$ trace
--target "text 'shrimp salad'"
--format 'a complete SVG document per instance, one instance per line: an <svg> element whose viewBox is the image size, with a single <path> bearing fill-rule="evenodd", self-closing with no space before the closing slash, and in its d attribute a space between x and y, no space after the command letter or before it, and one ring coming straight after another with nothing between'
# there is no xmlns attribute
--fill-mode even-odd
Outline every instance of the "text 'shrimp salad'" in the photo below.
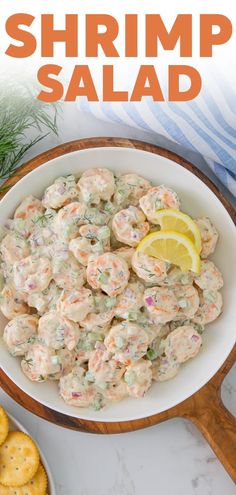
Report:
<svg viewBox="0 0 236 495"><path fill-rule="evenodd" d="M77 97L84 96L90 101L99 101L100 96L89 64L75 64L70 75L69 83L65 85L63 65L53 64L55 45L61 43L65 48L65 57L80 61L81 57L94 61L99 56L100 50L109 63L102 65L102 101L141 101L144 96L149 96L155 101L188 101L197 97L201 90L203 81L200 71L192 64L184 63L185 58L189 61L193 56L193 50L199 58L213 58L218 46L227 43L232 35L232 22L227 16L220 14L203 14L196 17L190 14L181 14L177 15L171 27L167 27L164 18L159 14L148 14L144 16L133 14L124 15L124 28L121 33L119 22L115 17L107 14L90 14L86 15L70 14L65 15L65 29L58 29L53 14L42 14L39 19L27 12L13 14L7 18L5 26L6 32L9 38L9 44L6 48L5 53L8 57L24 59L30 57L39 49L41 58L52 58L52 63L42 64L37 71L37 79L44 88L38 95L39 99L46 102L53 102L63 99L67 101L75 101ZM135 78L133 86L129 92L123 88L116 88L116 67L109 61L140 58L140 46L139 24L140 20L144 21L145 26L142 47L146 63L139 66ZM172 65L167 63L168 92L165 96L158 74L158 65L161 58L160 51L160 45L165 52L175 50L177 44L182 63ZM199 32L199 44L195 47L193 32L193 23L197 23ZM116 48L116 43L120 36L124 36L124 49L122 53ZM84 30L84 42L82 47L78 46L80 29ZM40 20L40 35L36 36L35 22ZM188 79L187 89L181 87L181 78ZM154 57L156 64L151 63Z"/></svg>

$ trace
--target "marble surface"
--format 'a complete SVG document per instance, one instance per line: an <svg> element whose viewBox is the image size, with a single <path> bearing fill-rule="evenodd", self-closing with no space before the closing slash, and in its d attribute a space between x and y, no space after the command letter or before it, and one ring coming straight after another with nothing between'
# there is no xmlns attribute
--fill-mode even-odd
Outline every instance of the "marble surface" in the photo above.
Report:
<svg viewBox="0 0 236 495"><path fill-rule="evenodd" d="M232 481L196 427L185 420L175 419L141 431L120 435L100 436L65 430L40 419L26 411L0 390L0 403L27 428L43 450L52 469L56 481L57 495L137 495L161 493L163 495L235 495L235 487ZM81 137L100 136L121 136L145 140L157 144L161 144L154 135L136 131L126 126L112 125L78 113L73 105L68 104L63 108L59 138L50 137L36 146L29 157L57 144ZM227 408L236 416L236 366L227 376L222 387L222 399ZM206 170L207 166L195 156L188 156L195 164ZM226 191L220 186L223 192L227 195Z"/></svg>

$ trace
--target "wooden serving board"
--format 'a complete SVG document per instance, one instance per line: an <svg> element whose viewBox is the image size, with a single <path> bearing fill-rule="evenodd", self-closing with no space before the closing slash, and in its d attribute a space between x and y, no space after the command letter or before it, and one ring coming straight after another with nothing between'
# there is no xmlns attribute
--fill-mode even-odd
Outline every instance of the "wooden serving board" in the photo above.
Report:
<svg viewBox="0 0 236 495"><path fill-rule="evenodd" d="M162 421L177 417L182 417L191 421L199 428L222 463L236 483L236 422L234 418L226 409L221 401L220 390L222 382L235 361L236 357L236 346L221 368L211 380L195 394L180 404L159 414L133 421L109 423L89 421L67 416L49 409L30 397L16 386L1 369L0 372L0 385L4 391L25 408L42 418L64 427L91 433L119 433L132 431L156 424ZM94 138L75 141L61 145L34 158L17 170L14 176L5 183L6 191L28 173L42 164L57 157L74 151L97 147L125 147L143 150L160 155L169 159L184 167L200 178L216 195L236 224L236 214L233 208L213 183L192 164L173 153L153 145L138 141L116 138ZM1 193L0 198L5 194Z"/></svg>

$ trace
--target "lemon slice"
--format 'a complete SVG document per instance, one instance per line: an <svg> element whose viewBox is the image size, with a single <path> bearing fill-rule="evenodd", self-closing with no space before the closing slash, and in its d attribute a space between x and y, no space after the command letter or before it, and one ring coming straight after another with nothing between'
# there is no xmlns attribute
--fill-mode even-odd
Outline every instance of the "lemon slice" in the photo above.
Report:
<svg viewBox="0 0 236 495"><path fill-rule="evenodd" d="M200 231L197 225L190 216L187 215L178 210L170 208L165 209L157 210L155 216L156 222L160 225L162 230L167 230L176 231L183 234L189 238L195 245L199 254L201 251L202 245Z"/></svg>
<svg viewBox="0 0 236 495"><path fill-rule="evenodd" d="M186 272L191 270L196 273L200 273L201 262L199 254L193 242L185 235L175 231L168 230L159 230L161 231L154 232L144 237L137 247L137 250L148 255L165 261L180 267L181 271Z"/></svg>

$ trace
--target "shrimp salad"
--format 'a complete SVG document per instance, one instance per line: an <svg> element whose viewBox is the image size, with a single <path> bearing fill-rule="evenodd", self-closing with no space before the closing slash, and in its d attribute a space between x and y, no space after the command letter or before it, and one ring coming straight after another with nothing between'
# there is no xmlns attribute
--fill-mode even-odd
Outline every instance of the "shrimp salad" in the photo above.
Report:
<svg viewBox="0 0 236 495"><path fill-rule="evenodd" d="M29 380L39 382L50 380L58 382L60 396L68 404L80 407L92 407L97 411L112 402L121 400L125 397L141 398L145 395L154 380L160 382L174 378L184 363L198 354L202 346L204 327L219 316L222 310L222 297L220 291L224 283L220 271L208 257L214 252L219 234L208 217L194 219L200 230L202 245L200 274L184 273L176 266L145 254L136 249L141 240L149 233L161 228L155 223L155 211L165 208L182 208L177 192L164 185L155 186L141 176L128 173L118 177L106 168L90 168L78 178L74 176L60 177L45 190L41 200L30 195L18 205L13 218L6 222L0 245L1 264L0 271L0 310L8 321L3 334L4 343L11 354L21 360L21 369Z"/></svg>

